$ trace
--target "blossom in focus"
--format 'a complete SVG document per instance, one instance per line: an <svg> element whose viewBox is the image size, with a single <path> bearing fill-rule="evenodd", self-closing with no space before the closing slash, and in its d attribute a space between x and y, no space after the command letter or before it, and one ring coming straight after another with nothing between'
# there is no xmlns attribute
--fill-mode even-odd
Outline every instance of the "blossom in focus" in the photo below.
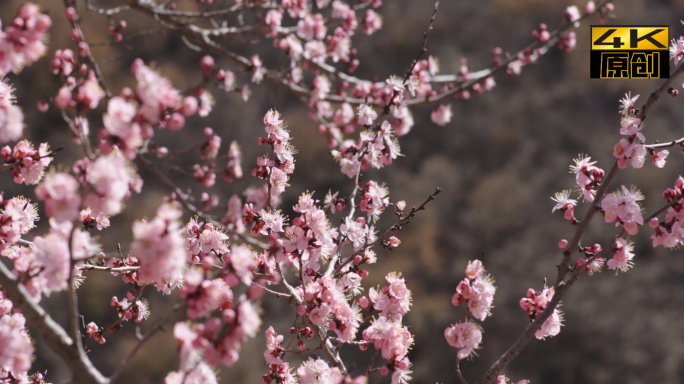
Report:
<svg viewBox="0 0 684 384"><path fill-rule="evenodd" d="M480 343L482 340L482 330L478 325L472 322L467 321L453 325L445 329L444 334L446 339L450 346L454 347L459 349L457 355L459 359L465 359L470 357L474 354L474 350L478 348Z"/></svg>

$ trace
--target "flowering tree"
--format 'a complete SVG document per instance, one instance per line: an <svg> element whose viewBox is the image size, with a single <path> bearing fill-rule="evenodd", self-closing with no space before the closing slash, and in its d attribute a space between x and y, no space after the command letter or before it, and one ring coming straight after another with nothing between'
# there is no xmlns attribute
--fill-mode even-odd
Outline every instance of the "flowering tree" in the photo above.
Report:
<svg viewBox="0 0 684 384"><path fill-rule="evenodd" d="M107 383L117 381L141 347L155 336L178 311L187 318L172 325L181 365L166 376L166 383L216 383L215 367L239 364L241 349L257 332L265 332L263 382L268 383L368 383L386 375L392 384L410 381L412 367L408 353L415 340L403 320L411 305L411 293L400 270L385 276L386 286L363 289L369 265L383 262L383 254L401 245L398 235L442 191L438 188L410 208L405 201L391 198L387 186L363 175L392 164L402 154L398 142L414 125L411 108L432 105L431 121L446 126L453 118L449 98L465 99L493 90L500 75L515 76L555 47L571 52L577 43L573 30L584 19L596 16L602 23L614 9L607 1L566 8L565 23L553 30L541 23L530 45L513 54L494 48L492 65L474 72L463 59L458 74L440 74L436 58L427 55L430 32L439 12L436 4L415 59L402 75L371 81L354 76L361 62L351 42L356 31L370 36L382 27L382 0L362 0L352 4L339 0L236 1L233 5L159 3L147 0L125 0L111 8L64 0L64 16L51 18L32 3L25 3L0 33L0 74L9 78L31 64L48 66L61 83L55 94L37 102L38 110L58 109L63 119L61 129L83 153L73 164L62 164L59 149L22 140L25 109L18 108L8 79L0 82L0 139L5 172L11 172L14 183L32 187L36 200L20 196L2 196L0 227L0 383L42 383L50 376L30 370L34 349L27 323L65 362L77 383ZM649 144L641 130L651 107L662 94L678 95L670 86L684 70L684 37L672 41L670 52L676 70L638 107L639 95L627 94L620 102L620 138L613 148L614 163L607 173L588 156L580 155L571 166L579 194L566 190L555 194L553 208L576 228L572 239L557 242L561 250L556 279L528 290L518 303L531 320L519 337L478 380L477 384L509 382L502 372L530 340L556 336L564 325L559 303L584 272L590 275L604 268L624 273L633 266L634 248L625 235L635 235L646 222L653 229L652 246L676 247L684 240L682 195L684 180L681 176L663 193L664 205L645 218L639 202L645 198L637 189L610 185L620 169L644 167L648 156L655 167L663 168L669 148L684 144L684 138ZM283 115L274 109L264 111L262 135L255 144L264 148L264 156L246 160L251 172L243 176L241 146L234 140L221 152L222 138L209 128L186 127L186 118L208 116L216 106L210 92L237 92L247 103L251 87L268 82L301 100L327 140L333 158L350 181L347 191L330 191L324 196L302 190L294 207L280 204L298 156ZM100 15L109 19L109 40L99 45L118 45L142 34L170 31L203 56L196 69L202 81L182 91L141 58L129 58L133 85L112 90L91 50L99 44L89 42L80 25L82 18ZM464 384L459 361L474 357L484 338L479 323L491 315L496 287L482 260L472 260L451 301L452 305L466 304L465 318L444 330L445 342L455 348L455 373ZM133 193L144 193L143 169L170 189L152 218L135 220L130 240L116 249L101 249L96 236L105 236ZM120 276L127 291L124 297L99 297L100 304L112 306L117 320L105 325L83 319L78 300L92 293L78 289L85 277L99 274ZM105 375L89 360L88 349L109 347L129 321L147 321L152 323L112 374ZM263 331L258 300L287 301L289 310L276 316L292 319L288 335L270 325ZM581 245L589 224L598 213L621 228L605 244ZM38 61L47 51L48 32L56 19L69 24L72 46L57 48L49 64ZM68 326L62 328L40 304L44 294L68 291ZM235 45L245 40L270 47L284 57L280 66L267 66L258 55L247 56ZM154 139L163 129L196 131L196 145L162 146ZM144 298L153 287L177 300L168 313L157 313ZM341 350L371 350L365 369L352 369L341 356ZM128 32L126 16L138 13L147 15L154 29ZM50 228L44 235L30 236L41 205ZM242 196L229 183L251 176L254 186ZM213 187L222 182L221 194L198 193L189 188ZM189 167L176 159L191 153L200 159ZM311 357L296 367L289 364L296 353ZM393 214L394 225L380 228L378 219ZM575 217L579 199L588 203L581 219ZM186 185L179 185L169 174L186 175ZM90 121L101 121L102 129L90 132Z"/></svg>

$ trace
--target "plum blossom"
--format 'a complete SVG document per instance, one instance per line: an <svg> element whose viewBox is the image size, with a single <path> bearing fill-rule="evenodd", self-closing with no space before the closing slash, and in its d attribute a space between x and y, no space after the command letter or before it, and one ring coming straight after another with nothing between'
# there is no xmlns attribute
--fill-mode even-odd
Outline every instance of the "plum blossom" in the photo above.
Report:
<svg viewBox="0 0 684 384"><path fill-rule="evenodd" d="M138 273L139 283L144 284L153 282L157 284L157 288L169 294L182 278L182 271L187 261L183 237L181 235L178 220L183 213L175 204L165 203L158 208L156 217L150 221L137 221L133 223L133 234L134 240L130 245L131 255L137 257L140 262L140 269Z"/></svg>
<svg viewBox="0 0 684 384"><path fill-rule="evenodd" d="M342 172L350 178L354 178L360 171L360 164L357 158L351 159L344 158L340 160L340 164L342 168Z"/></svg>
<svg viewBox="0 0 684 384"><path fill-rule="evenodd" d="M618 238L615 242L615 248L613 251L613 258L607 261L606 266L607 264L608 269L616 269L616 274L619 272L625 272L630 269L633 265L633 259L635 255L633 253L634 249L633 244L622 238Z"/></svg>
<svg viewBox="0 0 684 384"><path fill-rule="evenodd" d="M634 109L634 104L638 99L641 95L637 95L633 97L631 97L631 92L627 92L629 93L626 93L624 98L620 100L620 104L621 114L625 117L630 111Z"/></svg>
<svg viewBox="0 0 684 384"><path fill-rule="evenodd" d="M17 15L12 22L4 31L0 31L0 76L12 72L18 72L25 66L31 65L41 57L45 52L47 48L46 43L46 33L52 24L52 20L48 15L40 13L37 5L30 3L26 3L19 8Z"/></svg>
<svg viewBox="0 0 684 384"><path fill-rule="evenodd" d="M644 199L643 195L633 187L629 189L622 185L622 192L618 191L605 196L601 203L601 207L603 211L605 223L609 223L615 221L619 224L623 224L626 230L633 235L637 233L637 229L636 225L643 225L644 223L641 208L638 202Z"/></svg>
<svg viewBox="0 0 684 384"><path fill-rule="evenodd" d="M452 298L452 305L457 306L463 303L467 303L468 309L475 318L483 321L490 313L496 289L493 283L493 279L486 273L480 260L475 260L468 263L466 270L466 278L457 285L456 292Z"/></svg>
<svg viewBox="0 0 684 384"><path fill-rule="evenodd" d="M5 230L9 229L21 234L26 234L35 227L34 223L39 220L36 204L30 203L30 200L20 196L4 202L4 210L2 210L2 219L0 219L4 224L3 226Z"/></svg>
<svg viewBox="0 0 684 384"><path fill-rule="evenodd" d="M570 22L574 22L574 25L576 28L579 27L579 21L578 21L581 17L578 7L574 5L570 6L568 6L565 11L565 15Z"/></svg>
<svg viewBox="0 0 684 384"><path fill-rule="evenodd" d="M34 348L26 328L26 318L21 314L18 313L14 314L7 314L0 317L0 343L3 347L0 350L0 370L8 371L14 378L21 378L26 376L27 371L31 368L31 364Z"/></svg>
<svg viewBox="0 0 684 384"><path fill-rule="evenodd" d="M157 124L162 120L169 109L173 110L182 106L182 101L180 92L172 86L169 80L163 77L158 73L149 67L145 65L141 59L136 59L131 67L131 71L135 76L137 80L136 94L141 103L139 109L139 113L151 124Z"/></svg>
<svg viewBox="0 0 684 384"><path fill-rule="evenodd" d="M81 197L78 193L79 185L74 177L64 172L57 172L55 173L50 173L46 176L41 184L39 184L35 191L37 198L45 201L45 209L48 216L53 218L59 223L66 221L70 221L76 218L81 201Z"/></svg>
<svg viewBox="0 0 684 384"><path fill-rule="evenodd" d="M546 321L542 325L535 333L535 337L538 339L543 339L546 337L552 337L556 335L560 332L560 327L562 326L563 316L562 312L557 308L556 308Z"/></svg>
<svg viewBox="0 0 684 384"><path fill-rule="evenodd" d="M361 104L358 108L358 123L364 126L368 126L372 125L374 121L378 116L376 112L369 106L365 104Z"/></svg>
<svg viewBox="0 0 684 384"><path fill-rule="evenodd" d="M100 156L94 161L89 163L86 170L86 180L93 187L94 191L88 194L85 199L85 204L91 207L93 211L102 212L107 215L114 215L120 213L122 209L122 202L130 193L131 186L135 181L137 176L120 151L115 150L104 156Z"/></svg>
<svg viewBox="0 0 684 384"><path fill-rule="evenodd" d="M18 140L21 136L23 132L23 125L24 115L20 108L14 104L13 90L1 76L2 71L0 67L0 143L4 144L11 141ZM1 50L0 48L0 66L2 65Z"/></svg>
<svg viewBox="0 0 684 384"><path fill-rule="evenodd" d="M431 118L432 122L440 126L444 126L450 122L453 115L451 108L451 104L445 105L441 104L435 108L431 114Z"/></svg>
<svg viewBox="0 0 684 384"><path fill-rule="evenodd" d="M670 47L669 46L670 59L674 61L674 65L677 66L679 62L684 56L684 36L680 36L679 39L672 39Z"/></svg>
<svg viewBox="0 0 684 384"><path fill-rule="evenodd" d="M478 348L480 343L482 340L482 329L475 323L469 321L465 321L451 326L445 329L445 337L450 346L454 347L459 349L457 355L459 359L465 359L470 357L474 354L474 350Z"/></svg>
<svg viewBox="0 0 684 384"><path fill-rule="evenodd" d="M44 170L52 161L51 153L48 149L48 143L42 143L37 150L33 146L29 141L23 140L16 145L12 151L9 146L5 146L0 152L4 159L6 164L17 164L12 170L13 181L18 184L23 183L27 185L36 184L40 181L44 174Z"/></svg>
<svg viewBox="0 0 684 384"><path fill-rule="evenodd" d="M382 28L383 22L381 16L376 13L375 11L371 10L367 10L365 16L363 20L363 32L367 35L372 35L376 31Z"/></svg>
<svg viewBox="0 0 684 384"><path fill-rule="evenodd" d="M575 219L574 216L574 208L577 204L577 200L570 199L570 195L571 191L565 189L564 191L556 193L554 197L550 198L556 203L552 209L552 213L557 210L561 210L563 212L566 219L571 221Z"/></svg>
<svg viewBox="0 0 684 384"><path fill-rule="evenodd" d="M343 375L339 368L335 367L331 368L324 360L320 359L315 360L311 359L302 364L297 370L297 373L301 381L301 384L337 384L343 381Z"/></svg>
<svg viewBox="0 0 684 384"><path fill-rule="evenodd" d="M388 360L400 361L404 359L408 353L409 349L413 342L413 337L407 327L402 325L400 321L392 320L380 315L367 329L363 331L363 339L373 343L375 349L380 349L383 357Z"/></svg>
<svg viewBox="0 0 684 384"><path fill-rule="evenodd" d="M584 199L590 202L594 200L596 192L596 186L604 178L604 171L593 165L597 162L592 162L590 157L581 155L576 159L574 159L575 164L570 166L571 172L575 174L577 184Z"/></svg>
<svg viewBox="0 0 684 384"><path fill-rule="evenodd" d="M281 344L284 339L284 335L278 335L275 331L270 325L265 334L266 336L266 344L267 348L264 354L265 359L268 364L283 364L283 361L279 358L279 354L282 349Z"/></svg>
<svg viewBox="0 0 684 384"><path fill-rule="evenodd" d="M663 168L665 166L666 160L665 160L668 156L669 155L669 151L667 150L663 150L659 152L654 151L652 155L652 160L655 166L659 168Z"/></svg>

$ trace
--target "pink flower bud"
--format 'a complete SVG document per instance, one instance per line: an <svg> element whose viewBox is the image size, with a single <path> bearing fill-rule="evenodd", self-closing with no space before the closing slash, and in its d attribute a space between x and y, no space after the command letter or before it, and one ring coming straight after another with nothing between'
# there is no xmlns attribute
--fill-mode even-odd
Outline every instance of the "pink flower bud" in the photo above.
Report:
<svg viewBox="0 0 684 384"><path fill-rule="evenodd" d="M300 305L297 309L297 313L301 316L304 316L302 315L306 314L307 310L306 306L302 305Z"/></svg>
<svg viewBox="0 0 684 384"><path fill-rule="evenodd" d="M173 113L169 119L167 124L169 129L173 131L175 131L179 130L183 128L185 124L185 120L184 116L178 113Z"/></svg>
<svg viewBox="0 0 684 384"><path fill-rule="evenodd" d="M395 204L395 209L398 211L402 211L404 210L406 206L406 203L403 199Z"/></svg>
<svg viewBox="0 0 684 384"><path fill-rule="evenodd" d="M188 96L183 99L183 101L182 112L185 117L190 116L196 113L198 108L198 102L196 98L192 96Z"/></svg>
<svg viewBox="0 0 684 384"><path fill-rule="evenodd" d="M42 100L37 103L37 107L40 112L47 112L49 108L49 105L47 101L43 100Z"/></svg>
<svg viewBox="0 0 684 384"><path fill-rule="evenodd" d="M563 239L559 241L558 246L563 250L567 250L568 245L568 241L565 239Z"/></svg>
<svg viewBox="0 0 684 384"><path fill-rule="evenodd" d="M658 228L659 224L659 220L656 218L652 218L649 222L649 226L652 228Z"/></svg>
<svg viewBox="0 0 684 384"><path fill-rule="evenodd" d="M44 14L39 18L38 19L36 25L36 29L41 30L39 31L44 31L50 28L52 24L52 22L49 16Z"/></svg>
<svg viewBox="0 0 684 384"><path fill-rule="evenodd" d="M596 8L594 1L589 0L585 7L585 11L590 14L595 12Z"/></svg>
<svg viewBox="0 0 684 384"><path fill-rule="evenodd" d="M80 32L78 28L73 28L70 33L70 37L72 40L73 41L77 43L81 41L81 36Z"/></svg>
<svg viewBox="0 0 684 384"><path fill-rule="evenodd" d="M209 55L205 55L200 61L200 66L202 70L205 75L210 75L215 63L214 64L214 59L210 56Z"/></svg>
<svg viewBox="0 0 684 384"><path fill-rule="evenodd" d="M331 320L328 324L329 329L331 330L335 330L337 327L337 325L335 321Z"/></svg>
<svg viewBox="0 0 684 384"><path fill-rule="evenodd" d="M89 45L85 42L82 41L78 43L79 56L84 57L88 55L89 49Z"/></svg>
<svg viewBox="0 0 684 384"><path fill-rule="evenodd" d="M359 263L360 265L363 260L362 256L360 255L356 255L354 258L354 260L357 265L358 265Z"/></svg>
<svg viewBox="0 0 684 384"><path fill-rule="evenodd" d="M367 277L369 273L367 270L362 270L358 272L359 276L363 279Z"/></svg>
<svg viewBox="0 0 684 384"><path fill-rule="evenodd" d="M571 221L575 219L574 214L574 207L571 205L567 205L566 208L564 215L564 218L567 220Z"/></svg>
<svg viewBox="0 0 684 384"><path fill-rule="evenodd" d="M61 109L63 109L68 108L72 100L72 92L67 87L63 87L61 88L60 88L56 96L55 97L55 104Z"/></svg>
<svg viewBox="0 0 684 384"><path fill-rule="evenodd" d="M550 37L550 33L547 31L545 30L541 32L539 36L539 40L542 42L544 42L548 41Z"/></svg>
<svg viewBox="0 0 684 384"><path fill-rule="evenodd" d="M369 301L366 296L362 296L359 300L359 304L362 308L367 309L369 306Z"/></svg>
<svg viewBox="0 0 684 384"><path fill-rule="evenodd" d="M79 20L79 17L77 11L74 7L67 7L65 10L64 16L68 21L75 22Z"/></svg>
<svg viewBox="0 0 684 384"><path fill-rule="evenodd" d="M236 317L235 311L232 309L227 309L222 312L222 316L223 320L227 323L232 323L235 319L235 315Z"/></svg>
<svg viewBox="0 0 684 384"><path fill-rule="evenodd" d="M131 73L135 75L138 69L145 66L145 65L142 59L138 58L136 58L133 62L130 68Z"/></svg>
<svg viewBox="0 0 684 384"><path fill-rule="evenodd" d="M380 371L379 371L382 376L386 376L389 372L389 370L387 366L384 366L380 368Z"/></svg>
<svg viewBox="0 0 684 384"><path fill-rule="evenodd" d="M626 168L627 164L627 162L625 158L620 158L619 160L618 158L617 164L620 169L622 169Z"/></svg>

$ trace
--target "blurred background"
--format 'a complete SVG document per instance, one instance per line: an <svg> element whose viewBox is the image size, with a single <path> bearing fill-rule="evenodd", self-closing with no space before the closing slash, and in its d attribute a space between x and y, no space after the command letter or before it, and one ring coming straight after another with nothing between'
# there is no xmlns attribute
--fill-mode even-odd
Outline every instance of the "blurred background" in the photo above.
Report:
<svg viewBox="0 0 684 384"><path fill-rule="evenodd" d="M405 200L409 206L420 204L438 186L444 191L398 235L403 244L392 252L378 249L379 263L371 267L365 288L383 283L388 271L401 271L413 293L413 306L405 320L416 340L410 355L415 383L455 383L455 350L447 345L442 330L465 317L465 308L451 306L451 297L468 261L484 255L484 265L498 285L492 316L483 322L484 341L476 359L460 363L466 380L475 381L517 338L529 321L517 303L530 287L540 291L545 278L553 281L561 255L556 242L573 236L574 228L558 214L551 215L553 193L576 186L567 168L580 153L589 154L606 172L613 163L612 145L620 139L618 101L627 91L640 95L639 107L662 80L589 80L589 24L599 24L595 16L577 28L577 50L569 54L554 49L534 65L524 68L521 77L498 77L496 90L465 100L452 100L454 119L444 128L430 123L431 106L414 110L415 127L399 141L405 156L387 168L367 172L365 177L388 184L391 201ZM635 241L635 268L617 277L611 270L590 277L583 275L564 300L565 325L558 336L544 341L533 340L504 373L514 381L525 378L536 384L684 383L684 260L681 250L652 249L650 242L651 228L642 228ZM192 117L180 132L159 131L155 139L174 150L202 141L202 128L211 126L223 139L222 154L233 139L243 146L245 178L229 184L219 179L212 189L196 186L192 179L172 174L173 179L198 196L205 191L219 195L224 208L230 195L263 183L247 175L264 150L256 145L256 138L263 135L262 115L272 107L282 113L298 150L296 168L281 205L288 214L300 193L310 190L321 200L329 189L348 196L352 184L331 158L325 137L318 133L318 124L307 118L307 108L291 95L264 83L254 89L247 104L237 94L211 88L217 106L207 118ZM564 8L575 3L582 10L585 4L554 0L485 0L477 1L441 1L427 52L439 58L442 74L458 72L460 58L467 58L472 71L490 66L494 46L513 53L531 41L530 32L543 22L553 29L562 23ZM53 106L46 114L38 113L35 102L55 94L60 84L47 68L55 49L75 48L69 38L62 0L36 1L54 18L48 55L18 76L9 75L26 118L25 136L35 143L48 141L52 147L65 146L54 161L68 168L82 156L82 150L71 142L66 126ZM369 79L404 73L417 53L434 4L425 0L386 0L379 11L384 17L384 28L369 38L359 32L353 39L361 64L358 75ZM133 59L139 56L169 78L179 90L200 82L199 54L187 48L174 32L142 35L116 47L92 47L112 92L136 84L128 69ZM221 383L258 383L267 368L263 358L264 332L270 323L285 337L293 319L287 302L266 295L261 302L264 322L256 338L244 344L240 360L234 367L220 369ZM127 201L124 213L112 219L112 227L100 233L104 251L113 252L118 241L126 252L131 239L131 221L152 216L169 190L144 169L139 169L145 181L143 192ZM177 345L172 336L172 324L184 318L182 314L169 321L168 332L159 334L140 351L120 382L161 383L168 371L178 369ZM639 171L630 167L620 172L611 189L633 184L643 191L647 215L664 204L660 195L684 171L682 153L674 147L664 169L657 169L650 161ZM671 39L683 34L684 2L671 0L617 0L614 24L669 24ZM79 291L80 308L87 321L106 326L117 317L109 302L113 294L122 297L127 290L118 277L92 271ZM650 112L644 132L648 142L670 140L684 136L682 97L663 96ZM109 375L135 345L135 324L128 322L117 336L107 335L104 347L90 342L92 360L103 373ZM70 376L59 357L38 340L34 370L47 371L49 381L59 382ZM83 2L77 2L88 42L108 41L107 18L85 11ZM150 288L145 293L153 310L150 319L140 324L143 334L176 301L176 294L166 297ZM596 217L582 244L606 243L619 231ZM364 372L372 352L345 346L341 353L355 376ZM154 20L133 11L114 16L129 22L124 34L158 27ZM278 65L283 55L273 53L266 43L235 48L246 56L259 52L267 67ZM66 296L60 293L41 302L58 321L66 323ZM2 172L0 181L6 197L23 194L35 201L35 191L12 184L10 172ZM23 0L0 1L0 17L6 26ZM101 126L101 109L89 115L92 133ZM105 9L121 4L113 0L92 2ZM393 223L389 213L377 226L383 230ZM47 231L46 219L28 237ZM187 166L200 159L196 154L183 160ZM584 215L586 204L577 207L577 217ZM229 64L217 58L218 66L232 68ZM289 361L296 369L298 356Z"/></svg>

